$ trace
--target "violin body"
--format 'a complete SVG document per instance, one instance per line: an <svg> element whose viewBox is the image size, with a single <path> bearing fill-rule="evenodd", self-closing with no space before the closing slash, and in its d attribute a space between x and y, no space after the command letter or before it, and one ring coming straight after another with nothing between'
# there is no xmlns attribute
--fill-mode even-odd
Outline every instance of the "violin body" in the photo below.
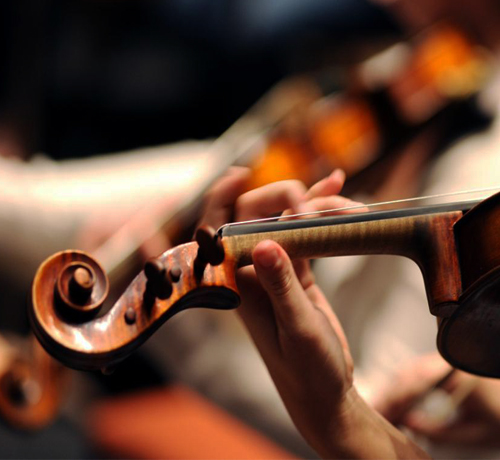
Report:
<svg viewBox="0 0 500 460"><path fill-rule="evenodd" d="M479 204L466 214L454 227L454 232L457 243L460 260L462 291L453 314L440 319L439 330L437 342L439 350L445 359L455 366L469 372L490 377L500 377L500 242L497 231L500 226L500 200L494 197Z"/></svg>
<svg viewBox="0 0 500 460"><path fill-rule="evenodd" d="M84 369L97 369L115 365L142 343L165 321L177 312L194 307L225 309L236 308L240 302L234 274L239 267L251 264L252 249L262 240L271 239L279 243L291 257L304 259L363 254L385 254L400 255L414 260L422 271L431 313L439 318L438 347L443 356L454 366L476 374L500 377L500 296L497 285L500 281L500 240L495 235L500 221L500 195L495 195L472 208L470 203L325 217L222 227L216 235L197 238L197 242L192 242L170 249L150 263L134 280L116 303L103 315L98 312L107 291L107 278L97 263L84 253L77 251L66 251L53 256L43 263L34 278L30 316L35 333L48 351L69 366ZM92 287L87 296L81 296L82 281L75 280L75 266L89 271Z"/></svg>

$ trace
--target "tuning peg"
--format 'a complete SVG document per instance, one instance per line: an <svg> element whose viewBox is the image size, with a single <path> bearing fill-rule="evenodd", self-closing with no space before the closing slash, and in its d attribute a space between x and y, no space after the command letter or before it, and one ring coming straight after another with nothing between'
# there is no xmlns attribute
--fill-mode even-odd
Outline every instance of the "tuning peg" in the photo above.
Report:
<svg viewBox="0 0 500 460"><path fill-rule="evenodd" d="M30 383L29 375L29 371L26 364L23 362L18 361L13 364L12 368L3 374L0 380L0 386L2 391L5 392L8 397L14 404L22 406L27 404L29 400L29 381Z"/></svg>
<svg viewBox="0 0 500 460"><path fill-rule="evenodd" d="M163 262L160 259L154 258L147 261L144 268L144 272L147 279L146 289L146 293L152 294L155 298L166 299L172 294L172 283L167 272L167 270Z"/></svg>
<svg viewBox="0 0 500 460"><path fill-rule="evenodd" d="M95 276L92 271L90 267L84 267L82 266L77 268L73 273L69 281L69 285L68 286L70 298L72 300L76 303L81 304L85 303L91 295L93 288L95 284Z"/></svg>
<svg viewBox="0 0 500 460"><path fill-rule="evenodd" d="M206 265L209 264L214 266L222 263L224 259L224 249L220 238L212 227L205 225L197 229L195 236L195 240L199 245L197 256L195 260L195 271L202 274Z"/></svg>

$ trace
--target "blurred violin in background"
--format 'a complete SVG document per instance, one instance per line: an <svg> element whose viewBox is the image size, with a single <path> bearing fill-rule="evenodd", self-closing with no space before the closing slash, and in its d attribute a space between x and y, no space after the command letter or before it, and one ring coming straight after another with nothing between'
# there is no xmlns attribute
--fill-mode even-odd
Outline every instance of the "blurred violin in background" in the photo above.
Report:
<svg viewBox="0 0 500 460"><path fill-rule="evenodd" d="M488 54L477 46L458 28L445 24L439 24L408 41L394 45L385 51L342 72L326 71L315 76L304 76L287 79L276 86L214 142L210 148L212 168L207 170L206 179L194 185L187 195L172 197L168 208L154 209L145 205L144 213L124 225L97 247L89 248L109 275L112 289L122 290L142 267L145 259L141 249L142 244L161 234L161 240L176 245L191 239L201 206L202 198L213 182L235 164L249 166L252 172L247 185L251 189L277 180L298 179L309 185L327 175L335 168L342 168L348 176L342 193L348 196L358 193L375 196L375 201L413 196L416 190L408 190L410 179L417 182L429 158L453 137L490 122L490 117L478 108L475 98L487 80L489 64ZM421 149L410 148L421 134L430 138Z"/></svg>
<svg viewBox="0 0 500 460"><path fill-rule="evenodd" d="M0 417L12 427L19 430L30 431L40 430L52 422L59 412L61 404L66 396L69 383L69 371L50 356L33 336L19 344L20 339L14 341L5 339L0 336Z"/></svg>
<svg viewBox="0 0 500 460"><path fill-rule="evenodd" d="M309 104L303 104L290 113L269 135L265 147L258 153L251 165L254 172L250 187L256 187L275 180L298 179L309 185L335 168L341 168L347 173L347 189L351 192L362 188L361 182L366 183L366 176L390 170L386 160L393 158L404 145L429 126L441 123L438 136L445 138L463 133L464 126L487 122L488 115L482 113L473 100L487 80L490 61L487 51L477 46L465 33L451 24L439 23L408 41L399 43L344 72L344 89L325 96L311 97ZM324 94L320 84L310 78L311 94ZM442 146L442 142L436 142L436 148ZM348 183L359 182L353 187Z"/></svg>

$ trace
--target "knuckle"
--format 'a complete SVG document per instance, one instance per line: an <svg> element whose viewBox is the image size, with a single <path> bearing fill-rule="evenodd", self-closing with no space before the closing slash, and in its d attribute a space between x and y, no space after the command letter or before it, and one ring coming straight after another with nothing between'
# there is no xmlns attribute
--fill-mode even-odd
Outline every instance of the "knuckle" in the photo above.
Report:
<svg viewBox="0 0 500 460"><path fill-rule="evenodd" d="M235 203L234 207L234 211L236 220L246 220L250 218L252 210L251 201L251 197L247 196L249 195L248 193L238 197Z"/></svg>
<svg viewBox="0 0 500 460"><path fill-rule="evenodd" d="M276 278L270 281L270 287L274 295L279 298L286 298L290 297L293 285L292 276L288 270L285 270L279 274Z"/></svg>
<svg viewBox="0 0 500 460"><path fill-rule="evenodd" d="M297 180L290 180L283 184L287 186L282 190L288 200L291 202L296 200L296 199L300 198L305 194L307 190L305 186L301 181Z"/></svg>
<svg viewBox="0 0 500 460"><path fill-rule="evenodd" d="M297 179L292 179L294 180L290 180L292 187L296 190L302 192L306 192L307 190L307 188L303 182Z"/></svg>

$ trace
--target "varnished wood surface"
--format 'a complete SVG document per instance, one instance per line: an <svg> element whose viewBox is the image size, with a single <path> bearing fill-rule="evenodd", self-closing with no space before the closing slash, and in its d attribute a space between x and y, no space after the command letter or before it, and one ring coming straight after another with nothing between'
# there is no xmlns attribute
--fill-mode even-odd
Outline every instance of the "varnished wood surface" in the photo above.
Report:
<svg viewBox="0 0 500 460"><path fill-rule="evenodd" d="M258 242L268 239L276 241L284 248L291 257L307 259L323 257L368 254L385 254L405 256L415 261L422 270L428 295L429 304L432 312L441 316L450 316L461 293L461 282L457 254L453 232L453 224L463 216L461 211L397 218L282 231L264 232L223 237L223 241L226 252L234 258L239 266L251 264L251 252Z"/></svg>
<svg viewBox="0 0 500 460"><path fill-rule="evenodd" d="M107 290L98 283L81 312L70 311L58 302L55 288L61 273L79 262L97 265L82 252L62 252L49 259L40 267L33 284L33 305L31 317L35 331L44 346L55 356L71 367L86 369L103 368L119 362L149 337L161 324L175 313L189 307L232 308L239 304L234 277L236 267L251 264L251 252L257 243L265 239L273 239L282 245L292 258L310 258L359 254L391 254L409 257L420 266L426 284L431 312L445 318L455 308L461 292L461 286L452 225L463 215L459 210L455 212L301 229L224 237L222 241L225 255L223 263L217 266L206 265L201 277L196 274L197 243L189 243L168 251L157 259L167 267L177 266L182 274L178 282L172 283L172 294L165 300L156 299L150 306L145 300L146 279L142 271L111 309L105 315L94 317L87 312L87 304L96 305L101 301L97 298ZM103 283L103 275L99 272L95 277Z"/></svg>
<svg viewBox="0 0 500 460"><path fill-rule="evenodd" d="M500 259L500 239L499 235L500 221L500 195L495 196L478 204L473 210L465 215L455 227L455 233L462 263L462 277L465 291L482 277L492 270L498 267Z"/></svg>
<svg viewBox="0 0 500 460"><path fill-rule="evenodd" d="M459 300L459 306L451 317L441 321L438 336L438 347L442 355L455 366L472 373L492 377L500 377L500 239L498 232L500 225L500 196L496 195L486 200L473 209L458 222L454 229L461 262L461 269L464 291Z"/></svg>
<svg viewBox="0 0 500 460"><path fill-rule="evenodd" d="M173 291L170 297L164 300L157 299L149 306L143 300L146 284L144 272L139 273L129 287L111 309L101 317L89 318L83 314L70 316L58 303L55 295L54 284L59 272L69 264L80 261L88 262L88 256L78 251L67 251L59 253L45 261L38 271L33 284L32 297L31 319L35 332L45 347L59 359L69 366L84 369L96 369L111 365L125 358L129 353L143 342L167 319L175 313L184 309L193 307L234 308L239 303L234 278L234 265L229 263L213 267L208 264L201 279L193 275L193 266L197 251L197 243L187 243L166 252L159 258L167 267L177 265L181 270L182 274L178 282L173 284Z"/></svg>
<svg viewBox="0 0 500 460"><path fill-rule="evenodd" d="M38 343L32 337L33 347L30 356L19 355L14 357L8 368L0 374L0 414L7 423L14 428L26 431L33 431L41 429L48 425L56 416L59 411L61 402L66 395L69 379L68 370L46 353Z"/></svg>
<svg viewBox="0 0 500 460"><path fill-rule="evenodd" d="M500 222L500 195L496 195L471 210L463 217L462 210L368 221L226 236L222 238L224 260L219 266L205 265L198 258L198 243L192 242L172 249L161 255L155 263L160 273L163 266L169 270L175 266L182 274L173 282L166 300L146 301L146 277L142 271L112 308L101 317L87 311L75 312L61 306L54 289L61 272L79 261L91 263L89 257L80 252L63 252L46 261L39 270L34 281L31 317L37 335L48 350L68 365L86 369L93 369L111 365L123 359L153 333L164 321L177 312L189 307L234 308L239 302L235 280L235 269L250 264L252 250L261 240L272 239L282 245L292 258L310 258L364 254L387 254L405 256L415 261L422 271L431 313L437 316L439 325L438 345L443 355L455 366L478 374L500 377L500 293L500 244L495 232ZM91 296L107 290L97 286L87 301L90 305L99 301ZM99 273L95 279L103 280Z"/></svg>

